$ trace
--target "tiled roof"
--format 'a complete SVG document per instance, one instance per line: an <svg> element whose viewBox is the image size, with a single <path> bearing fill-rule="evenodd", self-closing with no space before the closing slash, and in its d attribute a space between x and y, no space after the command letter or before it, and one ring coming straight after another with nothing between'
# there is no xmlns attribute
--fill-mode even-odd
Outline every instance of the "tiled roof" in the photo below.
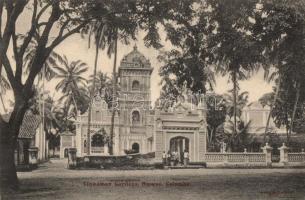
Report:
<svg viewBox="0 0 305 200"><path fill-rule="evenodd" d="M34 115L29 111L27 112L26 112L21 126L20 129L19 133L18 138L23 139L30 139L34 137L36 133L36 130L41 122L41 117L38 115ZM10 116L10 114L6 114L2 116L5 121L8 121Z"/></svg>
<svg viewBox="0 0 305 200"><path fill-rule="evenodd" d="M41 122L41 117L39 115L35 115L29 112L27 112L24 117L20 130L18 137L19 138L31 138L35 136L36 132L36 130Z"/></svg>

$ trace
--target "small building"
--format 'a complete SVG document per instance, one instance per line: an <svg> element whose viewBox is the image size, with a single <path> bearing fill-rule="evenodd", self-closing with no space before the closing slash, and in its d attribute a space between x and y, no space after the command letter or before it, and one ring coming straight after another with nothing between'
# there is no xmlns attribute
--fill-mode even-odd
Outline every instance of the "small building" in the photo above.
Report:
<svg viewBox="0 0 305 200"><path fill-rule="evenodd" d="M264 134L267 121L270 110L270 107L266 105L266 106L263 107L260 103L256 101L247 106L243 109L242 115L241 117L244 122L247 123L251 121L249 133L257 135L261 135ZM272 117L271 116L269 123L269 128L281 135L287 134L286 133L285 127L277 128L275 125Z"/></svg>
<svg viewBox="0 0 305 200"><path fill-rule="evenodd" d="M48 142L46 141L46 137L44 131L42 131L42 121L41 116L33 114L31 111L27 111L24 116L24 118L21 125L18 137L15 152L15 165L20 168L27 167L29 164L29 149L33 147L39 148L38 149L38 153L37 158L39 162L42 162L48 159ZM4 118L7 122L9 120L10 114L6 114L5 116L4 114Z"/></svg>
<svg viewBox="0 0 305 200"><path fill-rule="evenodd" d="M67 131L60 133L60 158L68 158L68 149L74 147L75 147L75 134L71 132Z"/></svg>

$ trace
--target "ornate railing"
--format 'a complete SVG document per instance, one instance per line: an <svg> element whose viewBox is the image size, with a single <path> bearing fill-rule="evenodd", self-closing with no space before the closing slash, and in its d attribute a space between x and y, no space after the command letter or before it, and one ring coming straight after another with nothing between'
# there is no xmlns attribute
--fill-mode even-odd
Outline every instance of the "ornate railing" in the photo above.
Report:
<svg viewBox="0 0 305 200"><path fill-rule="evenodd" d="M288 162L305 162L305 153L303 152L301 153L288 153Z"/></svg>
<svg viewBox="0 0 305 200"><path fill-rule="evenodd" d="M266 163L266 154L264 153L206 153L205 156L205 160L206 162L215 163Z"/></svg>

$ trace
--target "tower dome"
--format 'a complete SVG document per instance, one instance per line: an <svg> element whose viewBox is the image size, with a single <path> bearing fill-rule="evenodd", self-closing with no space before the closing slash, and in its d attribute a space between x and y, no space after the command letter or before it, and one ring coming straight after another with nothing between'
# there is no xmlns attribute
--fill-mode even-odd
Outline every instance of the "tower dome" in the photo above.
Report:
<svg viewBox="0 0 305 200"><path fill-rule="evenodd" d="M128 53L129 54L125 55L121 61L121 63L120 67L129 68L151 68L151 65L149 60L145 58L145 56L141 53L138 50L136 45L135 45L132 52Z"/></svg>

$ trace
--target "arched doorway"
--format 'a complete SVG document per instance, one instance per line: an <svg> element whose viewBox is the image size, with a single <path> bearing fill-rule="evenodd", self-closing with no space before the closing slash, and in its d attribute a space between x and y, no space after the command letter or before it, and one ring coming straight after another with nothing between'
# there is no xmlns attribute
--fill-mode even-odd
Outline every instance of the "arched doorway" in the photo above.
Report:
<svg viewBox="0 0 305 200"><path fill-rule="evenodd" d="M93 135L91 139L91 153L103 153L104 151L105 139L104 135L97 133Z"/></svg>
<svg viewBox="0 0 305 200"><path fill-rule="evenodd" d="M132 149L134 153L139 153L139 151L140 147L138 143L134 143L132 146Z"/></svg>
<svg viewBox="0 0 305 200"><path fill-rule="evenodd" d="M189 152L189 139L185 137L179 136L175 137L170 139L170 152L178 152L178 153L181 157L180 159L182 160L183 153L186 149L187 152Z"/></svg>

